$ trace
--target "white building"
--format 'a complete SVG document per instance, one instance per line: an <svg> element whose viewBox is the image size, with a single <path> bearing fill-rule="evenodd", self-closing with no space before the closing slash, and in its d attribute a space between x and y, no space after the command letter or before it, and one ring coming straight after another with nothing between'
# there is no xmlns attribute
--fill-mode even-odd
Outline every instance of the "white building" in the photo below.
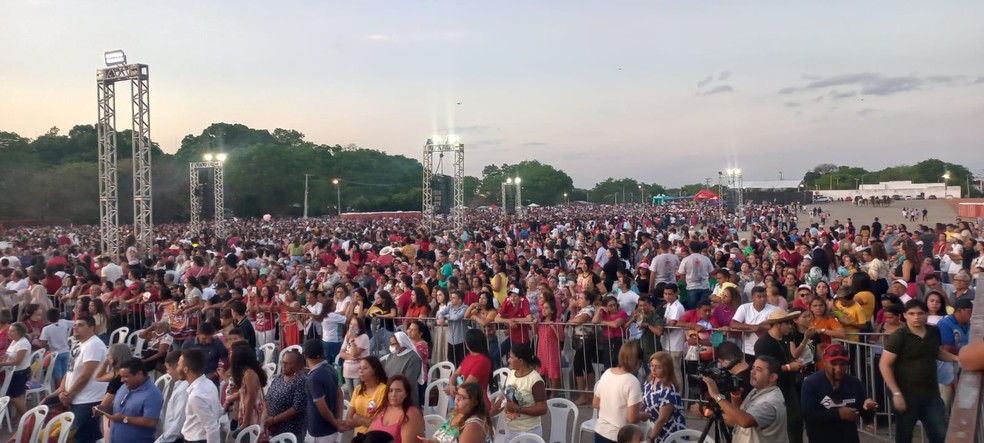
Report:
<svg viewBox="0 0 984 443"><path fill-rule="evenodd" d="M919 198L921 193L923 198L929 198L933 195L937 198L960 198L962 187L958 185L952 186L947 186L943 183L914 183L910 181L892 181L873 184L866 184L860 185L860 189L850 190L814 190L815 195L828 197L834 200L842 200L846 197L852 197L861 196L865 198L875 197L880 198L884 196L890 198L895 195L914 198Z"/></svg>

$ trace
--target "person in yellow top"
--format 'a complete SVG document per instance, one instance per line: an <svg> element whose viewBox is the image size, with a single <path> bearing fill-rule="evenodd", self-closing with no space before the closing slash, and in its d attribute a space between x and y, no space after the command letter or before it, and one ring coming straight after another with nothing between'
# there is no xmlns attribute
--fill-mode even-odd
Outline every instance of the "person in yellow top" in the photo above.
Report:
<svg viewBox="0 0 984 443"><path fill-rule="evenodd" d="M863 319L864 314L862 308L855 299L855 294L845 291L844 295L839 294L834 303L834 317L843 325L844 329L847 334L846 338L850 341L859 341L858 333L867 326Z"/></svg>
<svg viewBox="0 0 984 443"><path fill-rule="evenodd" d="M505 272L505 264L502 260L497 260L493 263L493 267L495 274L491 282L491 288L493 292L493 295L498 302L499 307L500 306L504 305L507 296L508 286L508 277Z"/></svg>
<svg viewBox="0 0 984 443"><path fill-rule="evenodd" d="M873 289L873 284L869 275L865 273L857 273L850 276L850 287L851 291L854 295L854 302L860 306L862 313L862 324L870 324L878 306L878 301Z"/></svg>
<svg viewBox="0 0 984 443"><path fill-rule="evenodd" d="M352 394L348 414L345 420L347 426L353 428L356 436L367 432L378 410L382 407L387 391L386 380L388 379L382 364L376 356L369 356L359 361L359 377L361 381Z"/></svg>

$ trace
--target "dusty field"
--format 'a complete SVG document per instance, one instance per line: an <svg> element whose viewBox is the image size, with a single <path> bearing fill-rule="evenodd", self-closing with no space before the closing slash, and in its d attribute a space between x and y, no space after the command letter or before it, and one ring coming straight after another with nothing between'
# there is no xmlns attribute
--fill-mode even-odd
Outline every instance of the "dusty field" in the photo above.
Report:
<svg viewBox="0 0 984 443"><path fill-rule="evenodd" d="M873 223L875 217L879 218L883 226L887 224L905 224L911 232L920 222L931 226L938 222L950 223L955 221L957 214L956 209L946 200L923 200L893 201L891 206L885 207L860 207L848 202L838 202L810 205L806 207L808 211L818 205L823 211L829 211L831 215L827 222L832 224L835 219L845 224L850 217L856 226ZM914 208L919 210L920 214L916 223L912 223L902 217L902 208ZM809 215L800 215L800 225L809 225ZM928 210L926 222L921 221L921 212L924 207ZM819 218L814 221L819 222Z"/></svg>

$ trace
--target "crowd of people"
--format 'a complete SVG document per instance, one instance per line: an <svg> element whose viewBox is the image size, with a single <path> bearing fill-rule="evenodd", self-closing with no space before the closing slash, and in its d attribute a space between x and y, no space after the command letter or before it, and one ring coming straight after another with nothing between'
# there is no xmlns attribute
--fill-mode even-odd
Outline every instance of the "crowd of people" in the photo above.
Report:
<svg viewBox="0 0 984 443"><path fill-rule="evenodd" d="M334 442L346 433L361 442L412 441L425 434L423 405L432 404L434 369L450 368L446 392L453 403L445 423L425 438L437 442L487 442L502 428L507 439L525 432L542 436L549 398L570 397L576 405L598 409L595 441L665 441L670 434L687 428L684 413L721 414L738 441L858 441L858 426L879 427L876 413L895 413L895 440L909 442L915 422L921 421L930 442L944 441L946 413L962 366L977 370L983 365L979 343L968 343L975 282L984 265L984 245L979 226L964 220L910 226L815 217L799 205L748 205L731 214L711 203L680 202L663 206L636 205L539 207L510 217L494 210L470 210L465 231L429 230L414 219L301 219L229 221L227 239L178 224L157 226L153 246L142 249L131 235L117 255L98 251L98 228L87 226L6 229L0 240L9 243L0 260L0 366L10 381L7 393L15 420L26 412L25 388L32 377L32 354L49 355L54 391L43 403L75 414L73 441L218 442L258 427L261 441L289 432L299 441ZM849 374L859 361L880 367L875 378ZM709 367L734 376L734 386L719 386Z"/></svg>

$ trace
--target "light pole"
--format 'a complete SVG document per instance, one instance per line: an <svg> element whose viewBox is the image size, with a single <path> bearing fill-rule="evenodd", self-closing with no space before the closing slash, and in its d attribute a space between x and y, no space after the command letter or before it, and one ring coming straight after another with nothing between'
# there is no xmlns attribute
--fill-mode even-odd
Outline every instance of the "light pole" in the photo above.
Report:
<svg viewBox="0 0 984 443"><path fill-rule="evenodd" d="M782 171L777 172L779 173L779 178L781 182L783 179L783 175Z"/></svg>
<svg viewBox="0 0 984 443"><path fill-rule="evenodd" d="M337 208L339 218L341 214L340 193L340 179L336 178L332 179L332 184L336 186Z"/></svg>
<svg viewBox="0 0 984 443"><path fill-rule="evenodd" d="M306 219L308 218L308 179L311 174L304 174L305 181L304 196L304 207L303 218Z"/></svg>
<svg viewBox="0 0 984 443"><path fill-rule="evenodd" d="M949 170L942 175L944 187L944 198L945 200L948 196L948 188L947 183L948 181L951 177Z"/></svg>
<svg viewBox="0 0 984 443"><path fill-rule="evenodd" d="M565 204L569 204L568 193L565 192L563 195L564 196Z"/></svg>
<svg viewBox="0 0 984 443"><path fill-rule="evenodd" d="M520 214L523 208L522 201L522 195L521 178L517 176L514 181L516 186L516 211L515 209L516 214Z"/></svg>
<svg viewBox="0 0 984 443"><path fill-rule="evenodd" d="M645 195L645 192L642 184L639 184L638 187L640 191L640 203L643 204L645 203L644 199Z"/></svg>

